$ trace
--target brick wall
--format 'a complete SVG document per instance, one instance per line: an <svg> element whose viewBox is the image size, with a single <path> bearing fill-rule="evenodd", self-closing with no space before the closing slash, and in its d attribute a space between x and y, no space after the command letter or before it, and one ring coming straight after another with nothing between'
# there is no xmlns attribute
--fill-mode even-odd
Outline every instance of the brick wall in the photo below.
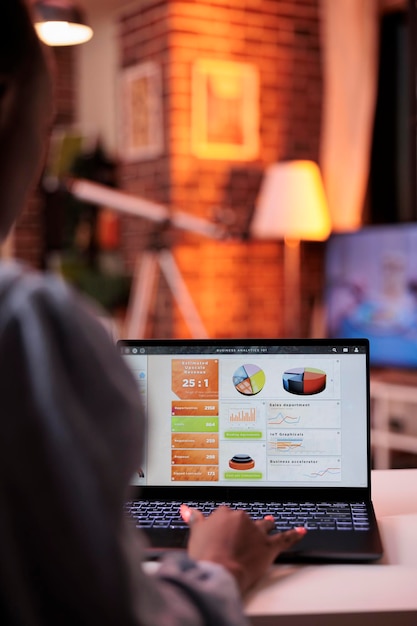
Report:
<svg viewBox="0 0 417 626"><path fill-rule="evenodd" d="M39 268L43 266L44 246L44 233L45 227L42 194L38 188L29 201L16 224L14 242L14 253L16 257L34 268ZM76 79L74 71L74 50L68 46L61 48L51 48L51 61L53 65L55 76L55 112L54 121L57 126L69 126L74 122L75 112L75 84Z"/></svg>
<svg viewBox="0 0 417 626"><path fill-rule="evenodd" d="M121 59L124 68L147 60L157 61L162 67L165 144L164 156L153 160L124 165L121 170L123 187L130 191L211 220L219 207L227 207L238 233L248 224L264 169L270 163L281 159L304 158L318 160L321 104L321 63L319 37L318 0L215 0L182 1L140 0L135 7L125 13L120 22ZM283 336L282 243L264 242L228 240L221 243L190 235L176 236L174 254L209 334L213 336ZM260 80L260 150L258 159L248 162L200 159L191 154L191 74L193 62L199 58L211 58L251 63L258 69ZM303 300L301 334L308 334L312 299L321 288L322 272L322 247L316 244L303 244L303 262ZM188 336L190 332L162 283L155 312L147 333L158 335ZM124 247L128 266L132 268L134 259L148 239L149 225L137 219L126 219L124 225Z"/></svg>

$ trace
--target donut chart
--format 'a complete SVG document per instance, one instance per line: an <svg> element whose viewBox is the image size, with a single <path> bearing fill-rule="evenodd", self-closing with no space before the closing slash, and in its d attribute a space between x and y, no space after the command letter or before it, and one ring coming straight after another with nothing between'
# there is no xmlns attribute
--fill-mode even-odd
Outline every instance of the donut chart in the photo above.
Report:
<svg viewBox="0 0 417 626"><path fill-rule="evenodd" d="M265 374L263 370L256 365L250 364L245 364L236 370L233 376L233 384L238 392L244 395L255 395L261 391L265 384Z"/></svg>
<svg viewBox="0 0 417 626"><path fill-rule="evenodd" d="M283 383L284 389L290 393L297 395L312 395L322 392L326 387L326 373L322 370L309 367L302 367L298 368L293 368L284 372L283 377Z"/></svg>

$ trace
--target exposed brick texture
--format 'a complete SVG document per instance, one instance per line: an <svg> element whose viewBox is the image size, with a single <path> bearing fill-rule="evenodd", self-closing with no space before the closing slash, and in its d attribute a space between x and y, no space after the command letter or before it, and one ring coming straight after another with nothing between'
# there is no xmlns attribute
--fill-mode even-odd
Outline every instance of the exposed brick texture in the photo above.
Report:
<svg viewBox="0 0 417 626"><path fill-rule="evenodd" d="M155 200L211 220L222 207L227 208L235 235L247 230L263 171L268 164L278 160L300 158L317 160L321 117L321 61L319 39L318 0L175 1L145 0L124 14L120 22L121 57L123 68L152 59L161 65L163 77L165 152L161 158L122 167L122 185L132 192L146 195ZM178 237L173 252L209 334L214 337L283 335L282 243L228 240L220 243L188 235ZM253 64L260 73L260 154L256 161L240 162L200 159L190 154L192 63L199 58L241 61ZM315 295L321 288L322 264L320 245L304 244L303 249L303 301L300 334L308 334L311 305ZM190 332L175 305L171 309L169 295L161 293L148 332L158 335L188 336ZM131 265L144 243L144 224L139 220L128 219L126 223L124 243L127 263Z"/></svg>
<svg viewBox="0 0 417 626"><path fill-rule="evenodd" d="M321 117L321 58L319 40L318 0L141 0L120 15L119 30L121 69L149 60L156 61L162 68L163 121L165 142L162 157L120 165L120 184L125 190L212 221L220 213L229 220L234 238L219 242L178 231L172 234L173 253L209 334L218 337L284 335L282 310L284 305L282 282L282 242L262 242L236 237L246 233L263 173L267 165L277 160L299 158L317 160ZM239 161L199 159L191 154L191 75L193 62L200 58L239 61L253 64L260 74L260 154L255 161ZM24 212L16 228L16 255L38 268L42 263L42 205L37 195ZM69 125L74 120L74 92L76 81L71 48L55 49L57 73L56 124ZM322 287L322 244L302 244L303 296L300 335L308 335L312 300ZM179 337L191 335L163 279L156 296L156 307L149 320L147 334ZM154 226L145 220L125 217L122 221L122 249L127 268L132 272L136 259L150 241Z"/></svg>
<svg viewBox="0 0 417 626"><path fill-rule="evenodd" d="M44 224L42 194L36 191L27 204L16 224L14 241L15 251L15 256L34 268L40 268L43 264L44 238ZM57 126L69 126L74 122L75 108L75 85L73 49L69 47L52 48L52 60L55 76L55 104L54 121Z"/></svg>

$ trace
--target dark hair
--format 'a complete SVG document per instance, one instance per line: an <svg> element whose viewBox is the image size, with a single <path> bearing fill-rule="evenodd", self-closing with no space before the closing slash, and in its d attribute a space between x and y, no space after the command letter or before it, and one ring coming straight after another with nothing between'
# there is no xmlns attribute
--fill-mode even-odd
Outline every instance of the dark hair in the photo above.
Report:
<svg viewBox="0 0 417 626"><path fill-rule="evenodd" d="M1 0L0 39L0 72L6 74L13 73L36 47L37 43L37 36L33 26L29 10L24 0Z"/></svg>

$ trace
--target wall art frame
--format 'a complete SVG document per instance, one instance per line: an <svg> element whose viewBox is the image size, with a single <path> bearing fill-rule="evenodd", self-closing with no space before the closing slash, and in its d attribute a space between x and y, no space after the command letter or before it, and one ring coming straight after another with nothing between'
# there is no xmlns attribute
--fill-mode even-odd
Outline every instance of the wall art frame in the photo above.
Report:
<svg viewBox="0 0 417 626"><path fill-rule="evenodd" d="M122 72L120 94L121 98L120 111L120 155L123 161L138 161L152 159L161 155L164 150L164 132L163 125L164 121L163 110L161 66L153 61L149 61L125 68Z"/></svg>
<svg viewBox="0 0 417 626"><path fill-rule="evenodd" d="M192 66L192 114L191 151L196 157L208 159L221 159L242 161L256 159L259 154L259 69L253 64L216 59L199 59Z"/></svg>

